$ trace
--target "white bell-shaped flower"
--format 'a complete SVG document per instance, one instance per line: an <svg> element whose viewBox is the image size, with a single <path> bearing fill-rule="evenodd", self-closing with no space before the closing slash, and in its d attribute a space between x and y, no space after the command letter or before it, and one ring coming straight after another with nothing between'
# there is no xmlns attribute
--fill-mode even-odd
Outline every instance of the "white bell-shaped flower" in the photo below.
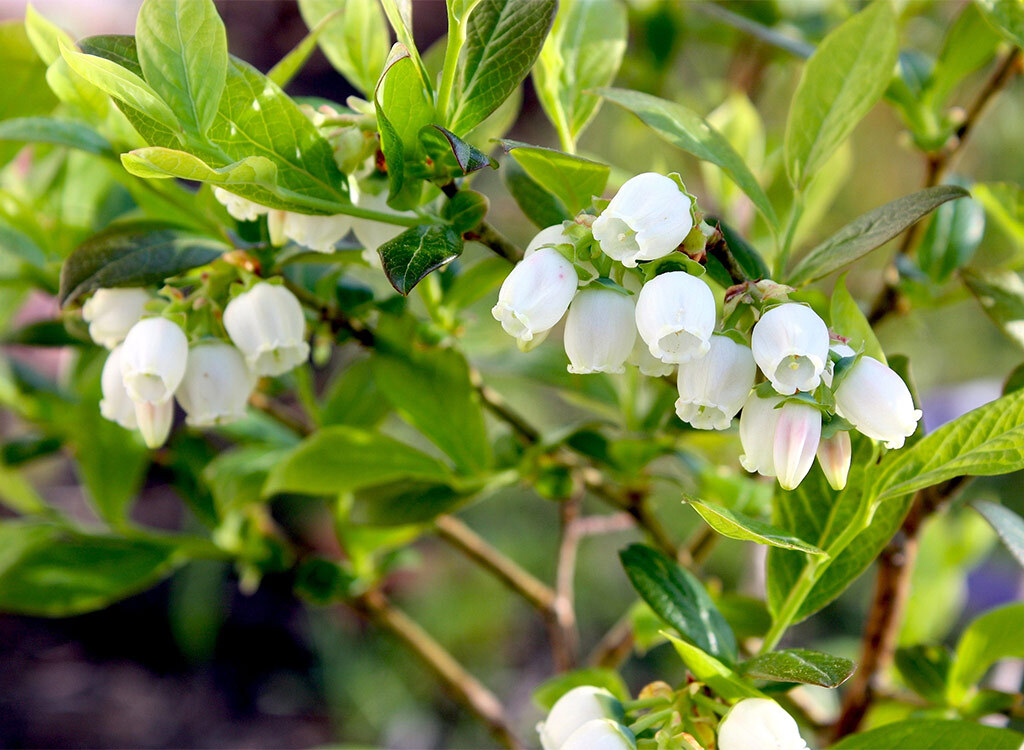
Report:
<svg viewBox="0 0 1024 750"><path fill-rule="evenodd" d="M529 257L539 249L545 246L549 246L563 244L573 244L574 242L570 236L566 234L563 224L559 223L545 228L539 231L530 241L524 251L524 257Z"/></svg>
<svg viewBox="0 0 1024 750"><path fill-rule="evenodd" d="M639 261L659 259L674 251L693 228L692 201L671 178L655 173L642 173L624 183L607 207L592 224L593 234L605 254L628 267L635 267Z"/></svg>
<svg viewBox="0 0 1024 750"><path fill-rule="evenodd" d="M282 215L280 231L285 237L313 251L324 253L332 253L336 244L347 235L352 228L353 217L343 214L323 216L302 214L288 211Z"/></svg>
<svg viewBox="0 0 1024 750"><path fill-rule="evenodd" d="M675 367L672 363L663 362L652 355L647 345L640 336L637 336L632 350L626 363L636 366L643 375L650 377L663 377L671 375Z"/></svg>
<svg viewBox="0 0 1024 750"><path fill-rule="evenodd" d="M716 312L714 296L707 284L682 270L659 275L644 284L638 296L636 306L636 325L640 336L647 344L652 355L665 363L682 363L705 356L710 346L710 338L715 326Z"/></svg>
<svg viewBox="0 0 1024 750"><path fill-rule="evenodd" d="M589 286L578 293L569 308L564 330L564 347L569 360L568 371L575 374L606 373L621 373L635 343L636 330L632 297L613 290Z"/></svg>
<svg viewBox="0 0 1024 750"><path fill-rule="evenodd" d="M611 719L596 719L586 723L573 732L561 746L559 750L636 750L636 740L629 728Z"/></svg>
<svg viewBox="0 0 1024 750"><path fill-rule="evenodd" d="M165 318L154 317L144 319L135 324L128 333L122 346L120 365L125 389L133 401L142 401L160 404L169 401L178 387L184 375L188 353L188 343L185 334L178 325Z"/></svg>
<svg viewBox="0 0 1024 750"><path fill-rule="evenodd" d="M754 326L752 336L752 349L754 358L761 370L780 394L791 395L799 391L810 391L818 387L828 359L829 345L829 333L824 321L809 307L795 303L786 303L768 310Z"/></svg>
<svg viewBox="0 0 1024 750"><path fill-rule="evenodd" d="M761 698L749 698L740 701L727 713L718 728L718 750L804 750L807 746L800 735L797 723L785 710L772 700Z"/></svg>
<svg viewBox="0 0 1024 750"><path fill-rule="evenodd" d="M301 305L294 295L283 286L261 282L228 302L223 317L223 323L232 341L242 353L252 373L257 376L275 376L285 373L306 360L309 354L309 346L305 339L305 321Z"/></svg>
<svg viewBox="0 0 1024 750"><path fill-rule="evenodd" d="M625 717L622 705L607 689L585 685L573 688L561 696L552 707L546 719L536 726L544 750L559 750L576 730L593 720L609 719L620 722Z"/></svg>
<svg viewBox="0 0 1024 750"><path fill-rule="evenodd" d="M230 215L238 221L254 221L262 215L267 214L271 209L230 192L222 188L214 186L213 191L214 198L222 204Z"/></svg>
<svg viewBox="0 0 1024 750"><path fill-rule="evenodd" d="M255 383L242 355L235 346L213 339L197 343L190 349L185 375L176 393L176 397L186 414L186 422L191 426L202 427L228 423L244 417L249 396Z"/></svg>
<svg viewBox="0 0 1024 750"><path fill-rule="evenodd" d="M713 335L711 339L709 352L703 357L680 365L677 380L679 397L675 403L676 412L680 419L698 429L725 430L746 400L754 384L756 369L750 349L724 335Z"/></svg>
<svg viewBox="0 0 1024 750"><path fill-rule="evenodd" d="M902 447L906 439L916 431L922 412L914 407L913 398L907 386L896 372L877 360L863 355L845 375L834 392L837 413L846 419L860 432L873 439L884 441L888 448L895 449Z"/></svg>
<svg viewBox="0 0 1024 750"><path fill-rule="evenodd" d="M88 324L89 335L95 342L111 350L124 340L128 332L142 317L146 304L151 297L144 288L111 288L96 290L85 303L82 309L83 318Z"/></svg>
<svg viewBox="0 0 1024 750"><path fill-rule="evenodd" d="M125 388L121 371L121 360L122 346L116 346L107 357L101 375L101 382L102 398L99 405L101 415L106 419L114 422L127 429L135 429L137 425L134 403L129 396Z"/></svg>
<svg viewBox="0 0 1024 750"><path fill-rule="evenodd" d="M755 391L751 391L742 408L739 425L741 444L744 452L740 457L740 464L748 471L771 477L776 475L774 460L774 443L776 428L782 410L775 408L781 401L781 397L760 398Z"/></svg>
<svg viewBox="0 0 1024 750"><path fill-rule="evenodd" d="M795 489L808 473L813 463L820 440L821 430L821 411L816 407L806 404L790 401L782 406L776 427L773 445L773 460L776 473L780 486L787 490Z"/></svg>
<svg viewBox="0 0 1024 750"><path fill-rule="evenodd" d="M817 458L829 484L833 489L838 491L844 489L846 485L851 464L852 454L852 446L850 436L847 431L840 431L828 438L824 438L820 441L817 451Z"/></svg>
<svg viewBox="0 0 1024 750"><path fill-rule="evenodd" d="M145 401L135 402L134 406L138 428L147 447L153 449L161 447L165 442L168 436L173 422L174 404L173 399L159 403Z"/></svg>
<svg viewBox="0 0 1024 750"><path fill-rule="evenodd" d="M578 276L572 264L553 248L546 248L537 251L517 264L505 279L500 289L497 303L492 309L492 316L501 323L504 330L521 342L530 342L537 336L548 331L562 318L576 293Z"/></svg>

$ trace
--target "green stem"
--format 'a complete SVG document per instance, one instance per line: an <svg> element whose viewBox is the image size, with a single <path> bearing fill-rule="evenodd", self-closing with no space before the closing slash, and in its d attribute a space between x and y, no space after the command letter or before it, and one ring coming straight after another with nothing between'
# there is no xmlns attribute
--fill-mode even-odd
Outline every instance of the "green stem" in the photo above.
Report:
<svg viewBox="0 0 1024 750"><path fill-rule="evenodd" d="M448 119L448 111L457 71L460 54L466 39L466 27L472 7L468 9L462 18L456 18L450 1L447 5L448 15L448 29L445 55L441 80L438 91L436 109L439 115L446 124L451 124Z"/></svg>
<svg viewBox="0 0 1024 750"><path fill-rule="evenodd" d="M638 734L655 725L671 717L675 710L675 708L669 708L647 714L630 725L629 728L634 734Z"/></svg>
<svg viewBox="0 0 1024 750"><path fill-rule="evenodd" d="M431 222L425 220L422 216L405 216L363 208L357 206L300 194L289 190L278 187L276 191L281 197L300 205L316 210L327 211L333 215L342 214L384 223L401 226L411 227Z"/></svg>
<svg viewBox="0 0 1024 750"><path fill-rule="evenodd" d="M796 191L785 230L775 263L774 275L777 281L784 281L786 269L795 236L795 233L804 209L802 193Z"/></svg>

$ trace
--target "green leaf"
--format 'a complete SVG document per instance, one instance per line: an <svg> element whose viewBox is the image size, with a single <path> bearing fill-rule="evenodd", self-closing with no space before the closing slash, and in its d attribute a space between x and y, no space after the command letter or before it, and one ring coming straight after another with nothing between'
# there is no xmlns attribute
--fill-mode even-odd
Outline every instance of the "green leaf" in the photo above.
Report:
<svg viewBox="0 0 1024 750"><path fill-rule="evenodd" d="M888 85L897 61L899 37L898 21L889 0L877 0L872 5L849 19L825 37L805 65L792 102L787 120L785 139L785 160L787 173L795 189L802 189L881 97Z"/></svg>
<svg viewBox="0 0 1024 750"><path fill-rule="evenodd" d="M561 697L571 689L581 686L591 686L606 689L620 701L624 702L630 699L628 688L620 675L613 670L599 667L588 667L553 676L534 689L532 696L534 703L544 712L548 712Z"/></svg>
<svg viewBox="0 0 1024 750"><path fill-rule="evenodd" d="M591 204L594 196L600 196L606 185L610 171L607 165L555 150L510 140L501 140L502 145L506 153L510 154L532 180L554 195L574 214Z"/></svg>
<svg viewBox="0 0 1024 750"><path fill-rule="evenodd" d="M4 551L0 558L0 610L13 613L51 617L66 616L99 609L151 586L171 572L182 559L171 544L88 535L70 535L54 527L7 522L0 525L0 546Z"/></svg>
<svg viewBox="0 0 1024 750"><path fill-rule="evenodd" d="M321 430L306 439L287 453L271 471L263 488L264 497L277 493L290 492L314 495L332 495L395 480L412 478L443 482L451 476L449 470L437 460L393 438L347 426L335 425Z"/></svg>
<svg viewBox="0 0 1024 750"><path fill-rule="evenodd" d="M737 673L719 660L687 641L677 637L666 631L661 632L672 644L677 653L697 681L707 684L717 696L730 700L754 697L766 697L762 693L751 685Z"/></svg>
<svg viewBox="0 0 1024 750"><path fill-rule="evenodd" d="M532 0L526 3L519 0L482 0L469 16L462 62L453 97L454 108L448 120L449 128L455 133L467 133L505 101L526 77L538 56L553 21L557 5L556 0Z"/></svg>
<svg viewBox="0 0 1024 750"><path fill-rule="evenodd" d="M464 175L468 175L485 167L498 168L498 163L486 154L470 144L457 137L454 133L439 125L435 124L428 126L428 133L432 128L436 133L440 133L447 142Z"/></svg>
<svg viewBox="0 0 1024 750"><path fill-rule="evenodd" d="M865 354L885 363L885 355L870 324L859 306L846 287L846 278L845 273L837 282L833 290L830 306L830 324L833 330L849 339L849 345L855 350L863 350Z"/></svg>
<svg viewBox="0 0 1024 750"><path fill-rule="evenodd" d="M1019 259L1020 252L1024 247L1024 189L1014 183L977 183L972 186L972 196L984 206L987 217L997 225L1014 243L1019 251L1013 261L1014 266Z"/></svg>
<svg viewBox="0 0 1024 750"><path fill-rule="evenodd" d="M505 259L498 257L489 257L481 260L468 268L462 268L445 293L444 298L445 305L455 310L463 310L498 288L507 276L509 271L509 265Z"/></svg>
<svg viewBox="0 0 1024 750"><path fill-rule="evenodd" d="M50 112L57 102L46 82L46 66L36 53L22 23L17 20L0 24L0 65L4 73L3 85L0 89L0 119L4 119L45 114ZM0 165L5 163L17 152L17 147L0 149Z"/></svg>
<svg viewBox="0 0 1024 750"><path fill-rule="evenodd" d="M462 354L453 349L424 348L416 345L410 332L390 319L384 319L377 329L377 350L371 361L377 387L403 417L452 458L458 468L466 473L479 473L490 465L491 453L479 397L471 383L468 365Z"/></svg>
<svg viewBox="0 0 1024 750"><path fill-rule="evenodd" d="M1022 566L1024 566L1024 518L1002 505L982 500L976 500L971 504L990 524L1006 547Z"/></svg>
<svg viewBox="0 0 1024 750"><path fill-rule="evenodd" d="M27 36L42 62L48 66L61 58L59 45L62 40L66 46L72 47L74 43L71 36L36 11L32 4L27 3L25 13L25 31Z"/></svg>
<svg viewBox="0 0 1024 750"><path fill-rule="evenodd" d="M949 674L952 664L952 654L947 647L940 645L916 645L897 649L894 660L894 664L905 683L914 691L929 701L940 705L944 704Z"/></svg>
<svg viewBox="0 0 1024 750"><path fill-rule="evenodd" d="M749 678L807 684L830 688L838 687L852 675L855 669L855 663L848 659L805 649L788 649L759 655L739 665L738 672Z"/></svg>
<svg viewBox="0 0 1024 750"><path fill-rule="evenodd" d="M341 12L340 8L329 12L316 22L310 25L310 31L301 41L272 67L267 73L267 78L282 88L285 88L306 63L316 47L319 39L329 25Z"/></svg>
<svg viewBox="0 0 1024 750"><path fill-rule="evenodd" d="M550 35L545 42L533 72L535 86L541 105L561 136L563 147L573 143L596 114L601 102L593 90L610 85L618 72L627 44L628 25L625 6L617 0L561 0Z"/></svg>
<svg viewBox="0 0 1024 750"><path fill-rule="evenodd" d="M787 284L805 284L820 278L851 263L892 239L945 202L970 195L964 188L951 185L943 185L925 189L892 201L859 217L805 255L789 273Z"/></svg>
<svg viewBox="0 0 1024 750"><path fill-rule="evenodd" d="M388 413L391 407L379 392L373 377L370 359L362 359L348 365L332 380L323 396L320 408L320 424L324 426L340 424L363 428L374 428Z"/></svg>
<svg viewBox="0 0 1024 750"><path fill-rule="evenodd" d="M378 248L384 271L392 285L400 294L406 295L429 273L441 267L460 255L463 248L462 238L449 227L436 225L421 225L407 230Z"/></svg>
<svg viewBox="0 0 1024 750"><path fill-rule="evenodd" d="M145 147L121 155L121 162L128 172L139 177L153 179L176 178L213 183L219 185L258 185L272 190L276 188L277 169L273 162L263 156L251 156L237 162L215 169L199 158L187 152L159 147Z"/></svg>
<svg viewBox="0 0 1024 750"><path fill-rule="evenodd" d="M1019 47L1024 48L1024 4L1019 0L976 0L978 8L982 11L986 19L1009 41Z"/></svg>
<svg viewBox="0 0 1024 750"><path fill-rule="evenodd" d="M976 3L967 3L946 35L934 67L928 92L936 104L943 105L952 91L971 73L988 63L995 54L1000 38L999 34L986 22Z"/></svg>
<svg viewBox="0 0 1024 750"><path fill-rule="evenodd" d="M751 280L759 280L771 277L770 269L757 249L744 240L742 236L731 227L714 217L707 217L706 220L721 231L724 240L730 252L736 260L745 276Z"/></svg>
<svg viewBox="0 0 1024 750"><path fill-rule="evenodd" d="M145 0L139 12L136 27L136 38L139 61L147 83L171 107L188 132L203 137L213 123L225 87L228 64L227 42L225 29L212 0Z"/></svg>
<svg viewBox="0 0 1024 750"><path fill-rule="evenodd" d="M961 277L967 287L976 298L986 314L1006 335L1020 346L1024 348L1024 281L1019 274L1013 271L996 269L964 269L961 273Z"/></svg>
<svg viewBox="0 0 1024 750"><path fill-rule="evenodd" d="M443 513L451 512L470 498L472 493L454 488L446 483L404 480L387 484L371 486L356 492L348 519L354 523L381 526L397 526L429 522Z"/></svg>
<svg viewBox="0 0 1024 750"><path fill-rule="evenodd" d="M721 168L729 177L751 200L773 229L778 227L778 220L773 207L750 169L725 138L696 113L681 105L643 93L624 89L606 88L599 91L601 95L635 114L664 140L704 161L714 164Z"/></svg>
<svg viewBox="0 0 1024 750"><path fill-rule="evenodd" d="M772 525L720 506L706 503L690 498L686 500L715 531L727 537L787 549L796 550L814 555L824 555L823 551L818 548L799 539Z"/></svg>
<svg viewBox="0 0 1024 750"><path fill-rule="evenodd" d="M931 719L910 719L892 723L858 734L850 735L831 746L832 750L906 750L910 748L917 750L977 750L981 748L988 750L1019 750L1024 736L1014 731L992 727L961 720Z"/></svg>
<svg viewBox="0 0 1024 750"><path fill-rule="evenodd" d="M377 0L299 0L299 9L308 27L313 30L329 16L340 11L338 15L332 17L319 37L319 46L331 64L356 88L364 94L372 92L384 67L390 47L389 33L386 20Z"/></svg>
<svg viewBox="0 0 1024 750"><path fill-rule="evenodd" d="M263 444L247 444L221 453L204 467L201 478L212 494L218 517L222 518L231 512L261 501L263 497L263 488L270 471L280 464L286 453L284 449Z"/></svg>
<svg viewBox="0 0 1024 750"><path fill-rule="evenodd" d="M475 229L483 220L489 208L489 201L485 195L471 190L460 190L443 206L441 214L443 219L451 223L453 231L460 235Z"/></svg>
<svg viewBox="0 0 1024 750"><path fill-rule="evenodd" d="M702 651L728 662L735 662L737 650L734 635L698 579L661 552L640 544L632 544L620 552L620 559L634 588L653 610L667 623L679 631L682 636Z"/></svg>
<svg viewBox="0 0 1024 750"><path fill-rule="evenodd" d="M23 262L27 263L39 269L44 267L47 260L46 253L25 233L7 224L0 220L0 259L4 259L5 267Z"/></svg>
<svg viewBox="0 0 1024 750"><path fill-rule="evenodd" d="M121 286L144 286L156 284L189 269L210 263L230 248L222 243L152 222L139 222L125 225L115 225L92 237L77 247L65 261L61 269L60 296L61 304L66 306L93 289Z"/></svg>
<svg viewBox="0 0 1024 750"><path fill-rule="evenodd" d="M379 84L378 93L379 101L388 121L395 130L403 144L405 159L409 161L422 152L420 131L434 122L436 116L433 103L420 78L414 62L407 49L399 43L393 49Z"/></svg>
<svg viewBox="0 0 1024 750"><path fill-rule="evenodd" d="M970 198L942 205L933 214L917 248L918 266L937 283L945 282L954 271L966 265L971 260L983 237L985 228L985 211L980 203Z"/></svg>
<svg viewBox="0 0 1024 750"><path fill-rule="evenodd" d="M116 158L113 148L105 138L85 124L80 122L43 117L24 117L0 121L0 140L8 141L45 143L77 149L111 159Z"/></svg>
<svg viewBox="0 0 1024 750"><path fill-rule="evenodd" d="M520 210L537 228L545 228L573 218L564 204L551 192L532 179L516 162L512 161L505 164L502 173L505 184Z"/></svg>
<svg viewBox="0 0 1024 750"><path fill-rule="evenodd" d="M1024 658L1024 640L1020 636L1024 626L1024 603L1015 603L991 610L974 620L963 633L957 646L950 675L947 696L953 705L962 704L970 688L978 682L993 663L1004 658Z"/></svg>
<svg viewBox="0 0 1024 750"><path fill-rule="evenodd" d="M0 460L0 503L20 514L38 514L47 512L47 504L30 483L17 469L6 465ZM0 539L4 535L0 531Z"/></svg>

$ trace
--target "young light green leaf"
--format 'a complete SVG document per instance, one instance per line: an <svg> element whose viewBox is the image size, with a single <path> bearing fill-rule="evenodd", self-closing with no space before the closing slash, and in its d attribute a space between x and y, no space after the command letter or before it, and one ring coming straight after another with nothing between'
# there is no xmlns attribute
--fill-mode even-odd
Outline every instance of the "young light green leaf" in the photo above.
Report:
<svg viewBox="0 0 1024 750"><path fill-rule="evenodd" d="M329 12L311 26L308 34L267 72L267 78L283 89L304 66L315 49L319 39L329 25L341 12L340 8Z"/></svg>
<svg viewBox="0 0 1024 750"><path fill-rule="evenodd" d="M783 682L794 682L832 688L838 687L852 675L855 669L855 663L848 659L805 649L788 649L763 654L741 663L736 670L748 678L772 680Z"/></svg>
<svg viewBox="0 0 1024 750"><path fill-rule="evenodd" d="M796 550L814 555L824 555L822 550L772 525L720 506L704 503L692 498L685 499L715 531L727 537L787 549Z"/></svg>
<svg viewBox="0 0 1024 750"><path fill-rule="evenodd" d="M4 120L0 123L0 140L8 141L37 142L45 143L77 149L100 156L116 160L116 155L107 139L82 122L42 117L24 117Z"/></svg>
<svg viewBox="0 0 1024 750"><path fill-rule="evenodd" d="M49 66L61 57L60 50L61 41L70 48L74 46L74 41L69 34L36 11L35 6L30 2L25 5L25 31L32 45L45 65Z"/></svg>
<svg viewBox="0 0 1024 750"><path fill-rule="evenodd" d="M952 705L960 705L966 697L970 688L978 682L993 663L1003 658L1024 658L1024 640L1019 636L1024 629L1024 603L1015 603L991 610L974 620L963 633L956 649L947 694Z"/></svg>
<svg viewBox="0 0 1024 750"><path fill-rule="evenodd" d="M825 276L851 263L892 239L945 202L970 195L964 188L951 185L943 185L925 189L892 201L861 216L848 224L827 240L807 253L790 272L786 281L790 284L805 284Z"/></svg>
<svg viewBox="0 0 1024 750"><path fill-rule="evenodd" d="M378 248L384 272L395 289L401 294L406 295L429 273L441 267L460 255L463 247L463 239L449 227L437 225L421 225L407 230Z"/></svg>
<svg viewBox="0 0 1024 750"><path fill-rule="evenodd" d="M743 190L773 228L777 228L778 222L774 209L754 175L726 139L697 114L681 105L643 93L624 89L606 88L597 92L602 96L631 111L666 141L704 161L717 165Z"/></svg>
<svg viewBox="0 0 1024 750"><path fill-rule="evenodd" d="M20 514L41 514L47 512L47 504L22 473L15 468L0 462L0 503Z"/></svg>
<svg viewBox="0 0 1024 750"><path fill-rule="evenodd" d="M946 35L932 73L929 94L936 104L943 105L952 92L968 75L984 65L994 56L1001 37L984 18L978 3L967 3Z"/></svg>
<svg viewBox="0 0 1024 750"><path fill-rule="evenodd" d="M698 579L663 553L641 544L632 544L620 552L620 559L634 588L653 610L687 640L704 652L730 663L736 660L736 645L734 635Z"/></svg>
<svg viewBox="0 0 1024 750"><path fill-rule="evenodd" d="M982 308L989 317L1006 335L1020 346L1024 348L1024 281L1018 273L1009 270L993 269L963 269L960 275L966 286L977 299Z"/></svg>
<svg viewBox="0 0 1024 750"><path fill-rule="evenodd" d="M832 153L851 133L856 125L881 97L889 83L898 55L898 20L889 0L877 0L872 5L849 19L826 36L806 64L796 90L787 120L785 139L785 164L791 183L798 190L803 188Z"/></svg>
<svg viewBox="0 0 1024 750"><path fill-rule="evenodd" d="M146 81L176 113L187 132L203 137L215 119L224 89L229 61L225 29L212 0L144 0L136 24L136 38L139 61Z"/></svg>
<svg viewBox="0 0 1024 750"><path fill-rule="evenodd" d="M1010 552L1023 567L1024 565L1024 518L1003 505L983 500L976 500L971 504L990 524Z"/></svg>
<svg viewBox="0 0 1024 750"><path fill-rule="evenodd" d="M501 171L504 183L521 211L537 228L545 228L572 218L572 215L561 200L531 177L514 161L507 162Z"/></svg>
<svg viewBox="0 0 1024 750"><path fill-rule="evenodd" d="M972 193L975 199L983 205L988 218L998 226L1016 245L1018 253L1014 259L1014 265L1024 247L1024 189L1013 183L979 183L972 186Z"/></svg>
<svg viewBox="0 0 1024 750"><path fill-rule="evenodd" d="M0 65L4 72L3 86L0 86L0 111L4 119L18 117L48 114L58 102L45 81L46 66L34 50L24 25L16 20L0 24ZM11 146L0 151L0 164L6 163L17 151L17 147Z"/></svg>
<svg viewBox="0 0 1024 750"><path fill-rule="evenodd" d="M689 642L666 631L662 631L662 635L669 640L695 680L706 684L719 696L728 700L735 700L745 698L764 698L763 694L723 662Z"/></svg>
<svg viewBox="0 0 1024 750"><path fill-rule="evenodd" d="M510 140L501 140L502 146L533 180L561 200L573 215L590 204L594 196L600 196L606 185L610 170L608 166L580 157L555 150Z"/></svg>
<svg viewBox="0 0 1024 750"><path fill-rule="evenodd" d="M977 4L989 22L1009 41L1019 47L1024 48L1024 4L1018 0L977 0Z"/></svg>
<svg viewBox="0 0 1024 750"><path fill-rule="evenodd" d="M885 363L885 355L870 324L859 306L846 287L846 275L844 274L837 282L833 290L830 306L830 323L832 330L849 339L849 345L856 350L863 350L865 354Z"/></svg>
<svg viewBox="0 0 1024 750"><path fill-rule="evenodd" d="M226 185L253 184L273 190L276 186L277 169L273 162L263 156L251 156L237 162L215 169L197 157L187 152L159 147L148 147L131 151L121 155L121 162L129 173L145 178L177 178Z"/></svg>
<svg viewBox="0 0 1024 750"><path fill-rule="evenodd" d="M332 65L354 86L365 95L372 92L383 69L390 45L387 23L379 3L374 0L299 0L299 8L304 20L311 31L308 41L315 33L320 47Z"/></svg>
<svg viewBox="0 0 1024 750"><path fill-rule="evenodd" d="M981 747L990 750L1018 750L1024 742L1024 736L1014 731L987 726L964 720L930 719L910 719L891 723L857 734L849 735L831 746L832 750L905 750L909 748L924 750L976 750Z"/></svg>

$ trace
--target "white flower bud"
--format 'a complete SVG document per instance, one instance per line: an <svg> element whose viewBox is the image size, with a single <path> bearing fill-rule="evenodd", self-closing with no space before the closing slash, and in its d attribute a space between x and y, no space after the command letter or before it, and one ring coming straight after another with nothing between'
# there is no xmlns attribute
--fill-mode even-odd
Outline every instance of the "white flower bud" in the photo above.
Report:
<svg viewBox="0 0 1024 750"><path fill-rule="evenodd" d="M288 211L284 212L280 231L287 238L313 251L324 253L332 253L336 244L347 235L352 227L352 217L345 214L331 215L327 216L302 214Z"/></svg>
<svg viewBox="0 0 1024 750"><path fill-rule="evenodd" d="M721 750L804 750L807 746L800 735L798 726L793 718L773 700L759 698L748 698L741 701L732 707L719 726L717 748Z"/></svg>
<svg viewBox="0 0 1024 750"><path fill-rule="evenodd" d="M535 252L542 247L547 246L563 244L574 244L573 238L566 234L563 224L559 223L545 228L541 230L531 239L526 248L524 254L524 258L530 256Z"/></svg>
<svg viewBox="0 0 1024 750"><path fill-rule="evenodd" d="M823 320L807 306L795 303L786 303L768 310L755 325L752 334L752 349L755 360L776 391L784 395L791 395L798 391L810 391L818 387L828 358L829 346L829 332Z"/></svg>
<svg viewBox="0 0 1024 750"><path fill-rule="evenodd" d="M178 325L165 318L154 317L141 320L131 328L122 346L121 359L121 371L125 389L133 401L143 401L161 404L169 401L178 387L184 375L188 353L188 344L185 334Z"/></svg>
<svg viewBox="0 0 1024 750"><path fill-rule="evenodd" d="M726 336L716 335L711 337L710 349L704 357L680 365L677 380L679 397L675 403L676 412L680 419L698 429L710 429L723 430L729 427L732 419L746 400L754 384L756 368L749 348L734 341Z"/></svg>
<svg viewBox="0 0 1024 750"><path fill-rule="evenodd" d="M625 726L610 719L596 719L586 723L573 732L559 750L636 750L636 740L631 731Z"/></svg>
<svg viewBox="0 0 1024 750"><path fill-rule="evenodd" d="M214 198L222 204L230 215L238 221L254 221L262 215L267 214L271 209L230 192L222 188L214 186L213 191Z"/></svg>
<svg viewBox="0 0 1024 750"><path fill-rule="evenodd" d="M501 323L504 330L521 342L530 342L536 336L549 330L562 318L576 293L578 276L572 264L553 248L545 248L534 253L516 265L506 278L500 289L497 303L492 309L492 316Z"/></svg>
<svg viewBox="0 0 1024 750"><path fill-rule="evenodd" d="M808 473L813 463L820 439L821 431L821 411L813 406L796 402L787 402L781 407L773 442L773 461L778 480L783 489L790 490L795 489Z"/></svg>
<svg viewBox="0 0 1024 750"><path fill-rule="evenodd" d="M651 260L663 257L674 251L692 229L691 200L671 178L655 173L642 173L628 180L619 190L607 207L593 223L593 233L605 254L628 267L635 267L638 261Z"/></svg>
<svg viewBox="0 0 1024 750"><path fill-rule="evenodd" d="M714 296L706 283L684 271L674 271L657 276L646 283L640 291L636 305L636 325L641 338L646 342L652 355L665 363L682 363L705 356L710 346L710 338L715 326L716 310Z"/></svg>
<svg viewBox="0 0 1024 750"><path fill-rule="evenodd" d="M633 348L627 361L628 364L637 366L641 374L651 377L663 377L671 375L675 367L674 364L662 362L651 354L649 348L642 338L637 335Z"/></svg>
<svg viewBox="0 0 1024 750"><path fill-rule="evenodd" d="M129 396L124 386L121 370L121 360L122 346L116 346L107 357L102 370L101 379L102 398L99 405L101 414L105 419L115 422L126 429L135 429L137 425L134 403Z"/></svg>
<svg viewBox="0 0 1024 750"><path fill-rule="evenodd" d="M836 491L844 489L846 485L851 464L852 454L851 440L848 431L839 431L829 438L822 439L817 450L817 458L829 484Z"/></svg>
<svg viewBox="0 0 1024 750"><path fill-rule="evenodd" d="M142 317L145 305L150 299L148 292L141 288L113 288L96 290L83 306L82 311L83 318L89 325L89 336L97 343L111 350L125 339L128 332Z"/></svg>
<svg viewBox="0 0 1024 750"><path fill-rule="evenodd" d="M636 336L636 327L634 321L634 304L631 297L609 289L589 287L580 291L569 308L564 331L564 347L569 360L568 371L575 374L587 374L600 372L621 373L633 347Z"/></svg>
<svg viewBox="0 0 1024 750"><path fill-rule="evenodd" d="M161 403L142 401L134 404L136 418L139 430L147 447L151 449L156 449L163 445L169 434L172 425L174 409L172 399Z"/></svg>
<svg viewBox="0 0 1024 750"><path fill-rule="evenodd" d="M254 379L238 349L222 341L211 340L198 343L190 349L185 375L176 393L176 397L187 416L186 421L190 426L202 427L228 423L245 416L247 401L254 385Z"/></svg>
<svg viewBox="0 0 1024 750"><path fill-rule="evenodd" d="M774 440L781 409L774 408L781 402L781 397L760 398L753 390L743 404L739 427L740 438L744 454L740 456L740 464L749 472L754 472L773 478L776 474L774 460Z"/></svg>
<svg viewBox="0 0 1024 750"><path fill-rule="evenodd" d="M576 730L593 720L610 719L614 721L624 720L624 713L622 705L607 689L590 686L578 686L564 693L553 706L544 722L538 724L537 728L544 750L559 750Z"/></svg>
<svg viewBox="0 0 1024 750"><path fill-rule="evenodd" d="M228 302L223 317L223 323L232 341L242 353L252 373L257 376L275 376L285 373L306 360L309 354L309 346L305 339L305 321L301 305L294 295L283 286L261 282Z"/></svg>
<svg viewBox="0 0 1024 750"><path fill-rule="evenodd" d="M837 413L846 419L859 431L870 438L883 441L889 449L901 448L907 438L915 432L923 412L914 408L912 395L906 385L897 373L877 360L863 355L844 376L835 391Z"/></svg>

